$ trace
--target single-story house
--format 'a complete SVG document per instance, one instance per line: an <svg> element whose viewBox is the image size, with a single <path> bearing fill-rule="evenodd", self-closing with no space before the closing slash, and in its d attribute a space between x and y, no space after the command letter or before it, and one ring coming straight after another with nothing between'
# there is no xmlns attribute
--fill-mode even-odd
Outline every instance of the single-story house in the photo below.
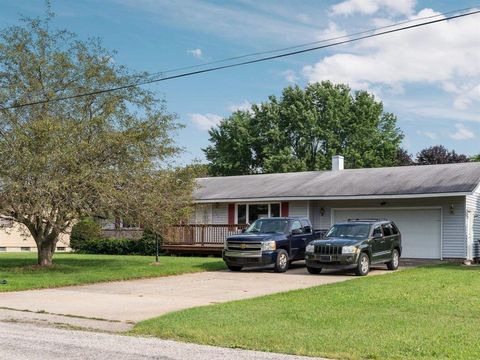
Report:
<svg viewBox="0 0 480 360"><path fill-rule="evenodd" d="M177 238L194 246L202 245L221 246L224 236L236 232L242 227L261 217L288 216L308 216L315 229L327 229L336 222L354 218L387 218L394 221L402 232L403 248L403 257L410 258L445 259L471 259L480 257L479 241L480 237L480 162L419 166L358 169L343 169L343 157L337 156L332 159L333 166L331 171L319 171L273 174L199 178L195 195L196 213L187 232L188 240Z"/></svg>
<svg viewBox="0 0 480 360"><path fill-rule="evenodd" d="M8 219L2 218L0 221L0 252L36 252L37 248L36 243L26 227L22 224L16 223ZM70 238L69 234L61 234L58 242L56 246L56 252L63 252L70 251Z"/></svg>

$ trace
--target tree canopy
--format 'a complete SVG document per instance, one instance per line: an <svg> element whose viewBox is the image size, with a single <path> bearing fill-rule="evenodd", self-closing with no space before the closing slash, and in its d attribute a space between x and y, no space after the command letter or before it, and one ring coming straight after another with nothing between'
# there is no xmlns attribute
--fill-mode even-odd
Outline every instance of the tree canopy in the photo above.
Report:
<svg viewBox="0 0 480 360"><path fill-rule="evenodd" d="M416 163L419 165L445 164L452 163L458 163L469 162L470 160L468 156L463 154L459 154L455 152L455 150L450 151L442 145L436 145L424 149L420 151L417 155Z"/></svg>
<svg viewBox="0 0 480 360"><path fill-rule="evenodd" d="M172 132L178 128L175 117L167 112L164 100L156 98L152 92L138 87L126 87L121 90L28 106L5 109L30 102L72 96L98 90L126 85L146 75L133 72L113 61L114 53L104 49L98 39L82 41L68 31L50 29L52 14L48 13L45 18L25 19L22 25L5 28L0 35L0 214L9 216L26 227L35 240L38 248L38 264L50 266L59 234L67 232L76 219L91 215L129 216L139 214L155 202L155 209L163 206L164 212L155 211L156 220L163 224L174 221L185 214L194 184L193 176L172 169L170 160L181 150L172 142ZM139 192L140 188L150 192Z"/></svg>
<svg viewBox="0 0 480 360"><path fill-rule="evenodd" d="M332 155L340 154L345 157L346 166L350 168L389 166L396 166L403 134L396 124L396 116L390 113L384 112L382 103L375 100L374 96L365 91L354 92L346 85L327 82L309 84L304 90L298 86L285 88L280 98L271 95L265 103L252 106L251 111L237 111L209 131L211 145L203 150L210 165L211 175L231 175L318 170L330 169Z"/></svg>

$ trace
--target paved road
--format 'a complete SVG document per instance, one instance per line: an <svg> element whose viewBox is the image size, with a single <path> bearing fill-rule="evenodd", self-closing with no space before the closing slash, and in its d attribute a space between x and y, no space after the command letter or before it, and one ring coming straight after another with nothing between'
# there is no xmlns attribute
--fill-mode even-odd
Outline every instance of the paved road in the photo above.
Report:
<svg viewBox="0 0 480 360"><path fill-rule="evenodd" d="M13 359L17 360L96 359L118 359L141 359L182 360L186 359L199 360L221 360L226 359L245 360L249 359L262 360L271 360L276 359L280 360L313 359L309 358L276 354L206 346L149 338L142 338L100 333L75 331L50 328L41 328L26 324L0 323L0 360Z"/></svg>
<svg viewBox="0 0 480 360"><path fill-rule="evenodd" d="M0 293L0 309L4 308L29 311L25 312L6 310L0 311L0 318L21 320L25 317L48 318L48 314L69 315L55 318L54 322L110 331L123 331L136 322L170 312L193 307L255 297L273 293L339 282L355 278L352 274L340 273L328 273L324 275L309 275L305 267L298 266L284 274L278 274L271 271L243 271L238 273L226 271L198 273L159 278L94 284L90 285L6 293ZM384 266L371 272L369 276L387 273ZM89 324L79 317L104 319L109 321L93 321Z"/></svg>

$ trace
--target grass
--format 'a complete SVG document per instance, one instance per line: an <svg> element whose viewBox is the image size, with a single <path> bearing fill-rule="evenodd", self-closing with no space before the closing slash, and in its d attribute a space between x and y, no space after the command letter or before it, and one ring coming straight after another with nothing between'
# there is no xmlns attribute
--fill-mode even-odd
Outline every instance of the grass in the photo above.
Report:
<svg viewBox="0 0 480 360"><path fill-rule="evenodd" d="M93 255L69 254L54 254L54 266L47 268L37 268L36 263L36 254L12 253L0 254L0 281L6 279L8 284L0 284L0 292L59 287L109 281L134 279L165 276L196 272L220 270L225 268L223 261L218 258L194 257L171 257L161 256L159 265L151 265L155 257L137 256Z"/></svg>
<svg viewBox="0 0 480 360"><path fill-rule="evenodd" d="M253 299L203 307L173 313L138 323L130 333L219 346L342 359L478 359L480 352L480 267L469 268L451 265L412 269L381 276L373 276L335 284L277 294ZM287 281L280 274L278 281ZM293 275L288 281L295 281Z"/></svg>

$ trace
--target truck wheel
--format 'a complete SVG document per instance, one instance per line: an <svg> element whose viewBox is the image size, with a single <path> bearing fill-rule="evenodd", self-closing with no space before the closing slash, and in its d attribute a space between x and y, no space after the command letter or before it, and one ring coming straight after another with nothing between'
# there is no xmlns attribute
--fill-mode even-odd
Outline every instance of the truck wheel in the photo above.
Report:
<svg viewBox="0 0 480 360"><path fill-rule="evenodd" d="M230 271L236 272L241 271L242 267L242 266L227 265L227 266Z"/></svg>
<svg viewBox="0 0 480 360"><path fill-rule="evenodd" d="M357 266L355 270L355 274L358 276L364 276L368 274L370 269L370 260L367 254L365 253L360 253L358 261Z"/></svg>
<svg viewBox="0 0 480 360"><path fill-rule="evenodd" d="M275 265L274 271L278 273L282 273L287 271L289 264L289 258L288 253L284 250L279 250L278 254L277 255L277 259Z"/></svg>
<svg viewBox="0 0 480 360"><path fill-rule="evenodd" d="M388 270L397 270L399 266L399 257L400 259L399 253L397 249L394 249L392 252L392 260L386 263Z"/></svg>
<svg viewBox="0 0 480 360"><path fill-rule="evenodd" d="M307 269L310 274L319 274L322 270L322 268L318 268L310 267L307 266Z"/></svg>

